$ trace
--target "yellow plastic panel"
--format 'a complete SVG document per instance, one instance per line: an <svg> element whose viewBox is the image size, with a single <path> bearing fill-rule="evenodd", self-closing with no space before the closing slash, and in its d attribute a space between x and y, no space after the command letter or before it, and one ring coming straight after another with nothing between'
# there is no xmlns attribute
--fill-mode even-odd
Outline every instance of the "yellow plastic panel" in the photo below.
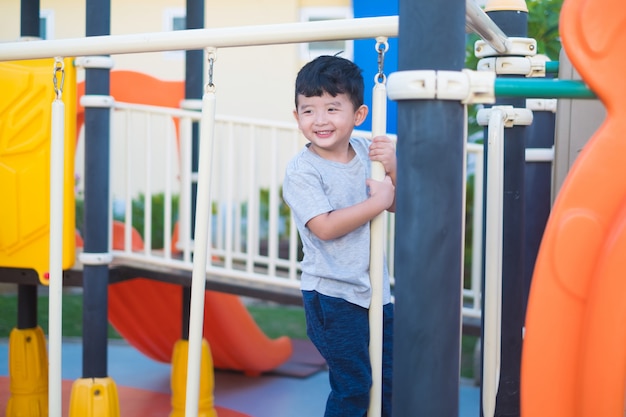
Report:
<svg viewBox="0 0 626 417"><path fill-rule="evenodd" d="M53 78L55 66L52 59L0 63L0 151L0 261L0 266L5 267L36 269L42 283L47 284L46 274L49 263L50 181L51 105L55 98ZM65 163L64 228L63 269L73 266L75 255L74 158L76 134L76 71L71 57L64 60L65 73L62 96L65 107Z"/></svg>

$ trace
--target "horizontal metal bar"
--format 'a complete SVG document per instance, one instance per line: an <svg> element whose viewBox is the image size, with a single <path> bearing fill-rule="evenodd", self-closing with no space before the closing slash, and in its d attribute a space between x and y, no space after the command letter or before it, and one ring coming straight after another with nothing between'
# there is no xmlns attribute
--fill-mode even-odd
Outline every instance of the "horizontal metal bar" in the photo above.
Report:
<svg viewBox="0 0 626 417"><path fill-rule="evenodd" d="M593 99L597 98L595 94L584 82L576 80L542 79L524 78L497 78L495 82L495 95L498 97L517 97L540 98L559 98L582 99Z"/></svg>
<svg viewBox="0 0 626 417"><path fill-rule="evenodd" d="M100 36L69 39L26 41L0 43L0 61L47 58L59 56L66 57L89 55L101 55L200 49L208 47L235 47L286 44L318 41L364 39L380 36L395 37L398 33L398 16L379 17L290 23L281 24L186 30L137 34Z"/></svg>
<svg viewBox="0 0 626 417"><path fill-rule="evenodd" d="M365 39L379 36L394 37L398 36L398 16L385 16L365 18L332 20L223 28L195 29L166 32L159 32L136 34L99 36L52 40L34 40L0 43L0 61L47 58L59 56L66 57L103 55L202 49L210 46L215 48L287 44L319 41ZM473 0L466 0L466 27L477 34L486 42L496 50L503 53L507 51L509 42L507 37L503 32Z"/></svg>
<svg viewBox="0 0 626 417"><path fill-rule="evenodd" d="M554 147L549 148L527 148L525 151L525 158L526 162L552 162L554 159Z"/></svg>

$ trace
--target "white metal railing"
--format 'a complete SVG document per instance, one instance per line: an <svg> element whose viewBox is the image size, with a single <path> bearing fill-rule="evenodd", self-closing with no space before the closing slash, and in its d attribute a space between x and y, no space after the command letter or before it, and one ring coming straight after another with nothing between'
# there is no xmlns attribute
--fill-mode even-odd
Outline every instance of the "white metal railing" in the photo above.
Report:
<svg viewBox="0 0 626 417"><path fill-rule="evenodd" d="M238 281L295 288L299 286L298 236L294 223L281 197L282 179L287 162L306 143L295 124L217 115L216 120L215 146L212 164L212 217L207 272ZM113 132L112 181L112 199L116 208L123 204L124 210L111 210L111 219L124 220L123 247L112 248L114 259L121 263L130 261L146 263L191 271L193 246L191 189L198 177L192 172L192 124L200 122L201 114L196 111L114 102ZM468 144L468 162L474 177L473 222L472 258L469 284L463 290L464 303L463 312L465 316L480 317L481 238L482 226L482 145ZM385 248L392 277L394 253L394 214L387 214L384 234L388 237ZM142 231L143 250L133 250L133 224ZM154 207L153 197L162 196L162 219L150 220L158 207ZM144 211L140 218L134 218L133 207L142 207ZM175 243L171 232L177 220L178 239ZM157 229L145 226L154 223L164 225ZM361 135L369 138L370 132L356 131ZM153 248L152 239L163 243ZM172 221L172 214L178 212L178 217Z"/></svg>

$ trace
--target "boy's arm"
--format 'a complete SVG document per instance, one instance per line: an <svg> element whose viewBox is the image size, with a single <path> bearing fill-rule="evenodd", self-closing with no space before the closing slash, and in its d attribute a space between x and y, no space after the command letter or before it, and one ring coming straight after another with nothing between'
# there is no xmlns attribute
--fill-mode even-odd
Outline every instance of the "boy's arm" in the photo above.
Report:
<svg viewBox="0 0 626 417"><path fill-rule="evenodd" d="M377 215L386 209L393 203L395 194L393 185L390 177L387 175L383 181L367 180L367 184L370 189L370 197L362 202L352 206L321 214L309 220L306 225L319 239L328 240L338 238L352 231L371 220Z"/></svg>

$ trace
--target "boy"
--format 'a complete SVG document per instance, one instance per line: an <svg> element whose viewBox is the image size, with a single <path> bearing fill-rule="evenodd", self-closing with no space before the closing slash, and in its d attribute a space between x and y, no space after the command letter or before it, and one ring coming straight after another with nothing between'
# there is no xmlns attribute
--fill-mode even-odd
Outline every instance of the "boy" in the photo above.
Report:
<svg viewBox="0 0 626 417"><path fill-rule="evenodd" d="M369 340L368 310L371 299L369 275L370 221L384 210L395 210L396 149L388 137L376 137L370 142L362 138L351 138L353 129L365 120L369 110L363 103L364 84L360 68L348 60L335 56L321 56L305 65L298 74L296 82L294 115L303 134L310 142L288 165L283 186L283 196L292 211L303 244L302 277L301 286L307 324L307 334L328 363L331 391L326 406L325 417L364 417L367 413L372 376L368 350ZM390 301L389 276L385 265L384 277L383 416L391 416L392 342L393 307ZM370 160L381 161L387 174L383 182L370 179Z"/></svg>

